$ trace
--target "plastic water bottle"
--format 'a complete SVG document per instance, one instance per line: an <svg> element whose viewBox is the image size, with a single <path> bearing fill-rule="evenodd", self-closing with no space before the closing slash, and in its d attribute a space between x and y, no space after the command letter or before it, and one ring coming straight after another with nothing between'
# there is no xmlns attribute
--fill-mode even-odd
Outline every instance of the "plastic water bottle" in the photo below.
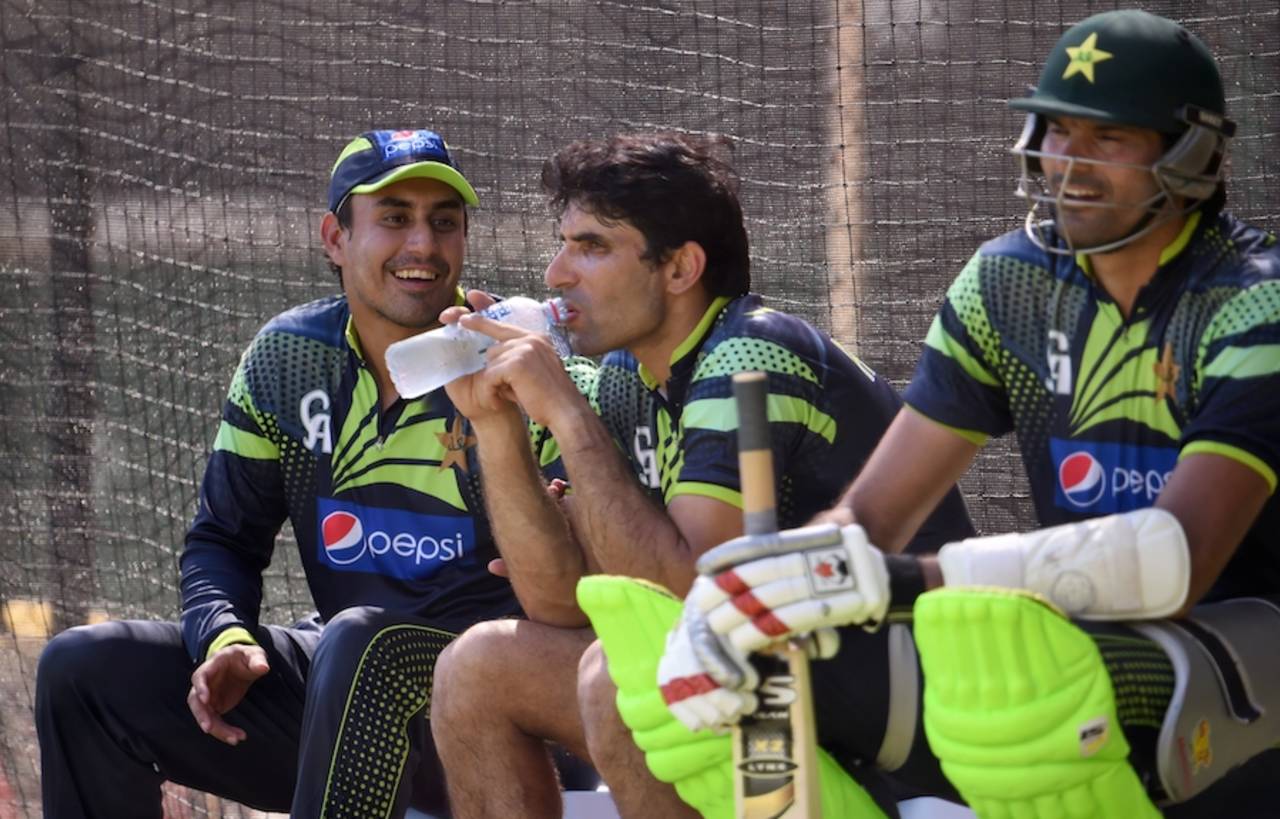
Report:
<svg viewBox="0 0 1280 819"><path fill-rule="evenodd" d="M485 367L485 351L496 342L484 334L466 329L456 323L431 330L389 345L386 351L386 361L391 379L402 397L411 399L423 395L465 375L479 371ZM559 356L567 357L571 351L562 327L564 307L560 297L543 302L517 296L498 302L479 312L488 318L548 335Z"/></svg>

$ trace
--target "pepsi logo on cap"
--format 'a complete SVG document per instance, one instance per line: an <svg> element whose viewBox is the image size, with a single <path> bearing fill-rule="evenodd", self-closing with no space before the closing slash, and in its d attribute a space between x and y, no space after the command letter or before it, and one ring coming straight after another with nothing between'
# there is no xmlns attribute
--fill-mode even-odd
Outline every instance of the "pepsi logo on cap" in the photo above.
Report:
<svg viewBox="0 0 1280 819"><path fill-rule="evenodd" d="M383 149L383 157L388 160L401 155L411 156L428 153L445 155L445 149L442 139L432 132L424 130L395 131L388 136ZM445 161L443 155L440 160Z"/></svg>
<svg viewBox="0 0 1280 819"><path fill-rule="evenodd" d="M1105 490L1105 472L1100 462L1090 453L1083 451L1078 451L1069 455L1060 462L1058 473L1060 486L1065 497L1072 505L1083 508L1091 506L1101 498Z"/></svg>

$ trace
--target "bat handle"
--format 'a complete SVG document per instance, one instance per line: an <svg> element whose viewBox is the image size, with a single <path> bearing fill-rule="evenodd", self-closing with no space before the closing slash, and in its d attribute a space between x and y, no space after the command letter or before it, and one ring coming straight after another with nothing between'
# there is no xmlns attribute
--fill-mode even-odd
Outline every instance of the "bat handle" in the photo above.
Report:
<svg viewBox="0 0 1280 819"><path fill-rule="evenodd" d="M761 706L757 713L746 717L733 730L735 774L735 809L739 819L817 819L821 812L816 739L806 646L801 641L811 638L802 637L777 645L772 653L753 657L763 683L757 693ZM738 415L738 451L744 532L749 535L777 532L776 494L768 413L768 383L766 373L750 372L733 375L733 388Z"/></svg>
<svg viewBox="0 0 1280 819"><path fill-rule="evenodd" d="M737 435L740 481L742 492L744 530L746 534L764 534L777 531L776 500L771 442L767 414L768 388L767 375L762 372L737 373L733 378L733 387L738 415Z"/></svg>

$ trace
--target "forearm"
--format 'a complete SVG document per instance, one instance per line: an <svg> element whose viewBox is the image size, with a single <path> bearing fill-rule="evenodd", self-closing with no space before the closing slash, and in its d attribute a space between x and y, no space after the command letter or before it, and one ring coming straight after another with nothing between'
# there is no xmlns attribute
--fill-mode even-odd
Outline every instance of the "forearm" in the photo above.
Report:
<svg viewBox="0 0 1280 819"><path fill-rule="evenodd" d="M892 508L881 502L881 488L867 482L855 481L841 502L848 511L848 518L863 526L872 540L886 553L897 553L902 551L920 528L941 497L924 499L919 503Z"/></svg>
<svg viewBox="0 0 1280 819"><path fill-rule="evenodd" d="M1155 505L1173 514L1186 534L1191 562L1191 574L1186 605L1179 615L1186 615L1211 589L1257 520L1271 494L1270 486L1259 473L1230 458L1207 453L1194 453L1182 459L1160 493Z"/></svg>
<svg viewBox="0 0 1280 819"><path fill-rule="evenodd" d="M236 553L216 545L189 539L180 561L181 568L182 624L184 643L193 662L203 661L209 645L226 629L239 626L252 633L256 630L261 598L261 571L249 565Z"/></svg>
<svg viewBox="0 0 1280 819"><path fill-rule="evenodd" d="M287 514L278 460L244 458L222 449L214 449L206 468L197 514L186 535L184 549L180 559L183 639L192 661L202 662L209 646L221 631L240 625L252 633L256 631L262 597L262 574L271 561L275 539Z"/></svg>
<svg viewBox="0 0 1280 819"><path fill-rule="evenodd" d="M528 618L551 625L575 627L585 625L586 619L576 604L575 590L578 579L586 572L586 561L569 528L567 520L555 500L549 496L531 450L524 420L517 410L475 424L478 441L478 452L485 488L486 505L493 533L518 599Z"/></svg>
<svg viewBox="0 0 1280 819"><path fill-rule="evenodd" d="M840 516L832 521L842 524L856 522L863 527L871 541L888 554L902 551L966 470L978 451L978 446L908 407L904 407L898 414L853 483L845 493L839 504Z"/></svg>
<svg viewBox="0 0 1280 819"><path fill-rule="evenodd" d="M659 584L682 596L687 591L694 577L694 557L689 545L668 513L645 493L632 470L597 416L585 406L567 413L552 426L574 491L572 510L574 528L604 573L642 578Z"/></svg>
<svg viewBox="0 0 1280 819"><path fill-rule="evenodd" d="M921 503L915 502L916 495L907 490L899 491L893 486L891 478L880 478L869 466L848 488L832 508L815 516L811 523L828 523L843 527L855 523L863 527L871 541L888 554L902 551L921 527L936 504L948 490L944 488L942 494L930 504L927 498ZM895 503L898 499L913 498L909 503Z"/></svg>

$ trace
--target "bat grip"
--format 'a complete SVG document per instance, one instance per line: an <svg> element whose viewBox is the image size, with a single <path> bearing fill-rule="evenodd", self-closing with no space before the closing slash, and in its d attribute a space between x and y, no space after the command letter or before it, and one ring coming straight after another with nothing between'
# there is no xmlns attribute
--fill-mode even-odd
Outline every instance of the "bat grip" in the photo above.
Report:
<svg viewBox="0 0 1280 819"><path fill-rule="evenodd" d="M767 376L761 372L736 373L733 378L733 388L738 415L738 428L737 432L740 482L742 491L744 532L749 535L764 534L777 531L776 500L771 442L767 414L768 390Z"/></svg>

